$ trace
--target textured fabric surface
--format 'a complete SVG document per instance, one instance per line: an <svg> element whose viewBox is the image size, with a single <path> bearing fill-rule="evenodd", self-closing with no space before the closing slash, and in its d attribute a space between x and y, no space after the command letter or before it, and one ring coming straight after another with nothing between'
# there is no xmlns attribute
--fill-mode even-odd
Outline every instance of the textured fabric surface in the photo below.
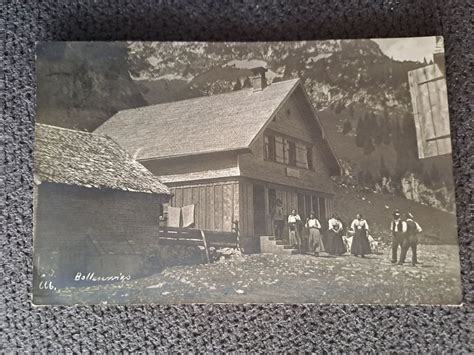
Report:
<svg viewBox="0 0 474 355"><path fill-rule="evenodd" d="M472 201L470 187L472 159L469 150L473 148L471 75L473 46L472 25L473 8L470 1L417 0L299 1L154 1L138 0L126 2L117 0L59 1L2 0L0 6L1 75L0 80L0 143L1 163L0 167L1 263L2 326L0 350L87 351L139 350L254 351L314 350L437 351L472 352L472 308L473 300L472 245L469 230L473 222L468 209ZM34 65L34 41L47 40L284 40L415 36L442 34L445 40L460 242L464 301L464 307L402 306L229 305L49 307L33 308L29 302L32 280L32 145L35 97Z"/></svg>

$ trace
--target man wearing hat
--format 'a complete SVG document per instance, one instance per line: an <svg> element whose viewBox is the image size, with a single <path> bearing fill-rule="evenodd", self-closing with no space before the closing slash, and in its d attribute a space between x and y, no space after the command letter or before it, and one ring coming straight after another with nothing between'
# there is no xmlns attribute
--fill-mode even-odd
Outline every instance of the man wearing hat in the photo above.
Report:
<svg viewBox="0 0 474 355"><path fill-rule="evenodd" d="M408 213L406 221L406 231L404 239L402 244L402 248L399 263L400 266L404 263L407 252L409 248L411 248L412 254L412 265L415 266L417 262L417 248L418 238L417 234L423 231L419 224L415 221L412 213Z"/></svg>
<svg viewBox="0 0 474 355"><path fill-rule="evenodd" d="M392 233L392 257L391 262L396 264L397 260L398 247L402 248L402 244L404 239L404 234L407 230L407 226L406 222L401 220L401 215L399 211L400 210L396 210L393 215L394 218L391 223L390 229Z"/></svg>

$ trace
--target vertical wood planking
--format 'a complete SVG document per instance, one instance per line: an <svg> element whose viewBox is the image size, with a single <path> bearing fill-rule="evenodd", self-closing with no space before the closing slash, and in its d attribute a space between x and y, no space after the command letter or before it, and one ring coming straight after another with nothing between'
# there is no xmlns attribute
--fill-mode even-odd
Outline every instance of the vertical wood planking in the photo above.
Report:
<svg viewBox="0 0 474 355"><path fill-rule="evenodd" d="M201 228L199 221L201 213L200 209L199 192L199 187L192 187L192 204L196 205L195 206L195 225L197 228Z"/></svg>
<svg viewBox="0 0 474 355"><path fill-rule="evenodd" d="M175 200L174 207L182 207L182 194L183 196L182 188L176 188L175 193Z"/></svg>
<svg viewBox="0 0 474 355"><path fill-rule="evenodd" d="M215 226L215 219L214 198L214 185L211 185L207 186L207 223L208 227L210 230L214 230Z"/></svg>
<svg viewBox="0 0 474 355"><path fill-rule="evenodd" d="M244 191L243 182L239 182L238 186L239 196L239 217L240 215L239 223L242 236L246 235L246 216L244 213L244 206L246 206L246 199L244 193Z"/></svg>
<svg viewBox="0 0 474 355"><path fill-rule="evenodd" d="M170 188L170 191L172 194L173 195L170 201L171 206L175 206L176 204L176 188Z"/></svg>
<svg viewBox="0 0 474 355"><path fill-rule="evenodd" d="M271 235L272 233L271 223L270 218L269 207L268 188L265 184L264 189L264 203L265 223L265 230L266 234Z"/></svg>
<svg viewBox="0 0 474 355"><path fill-rule="evenodd" d="M231 231L232 229L232 217L234 209L233 206L233 184L226 184L224 185L223 186L223 227L222 227L224 231Z"/></svg>
<svg viewBox="0 0 474 355"><path fill-rule="evenodd" d="M206 191L206 187L204 186L200 186L199 189L199 202L200 200L199 208L200 212L199 217L200 228L205 229L209 229L207 222L207 201L206 197L207 197Z"/></svg>
<svg viewBox="0 0 474 355"><path fill-rule="evenodd" d="M242 201L242 205L240 207L240 214L242 226L242 231L243 235L248 236L253 236L253 212L254 214L253 205L253 185L247 182L241 182L239 191L241 195L239 200Z"/></svg>
<svg viewBox="0 0 474 355"><path fill-rule="evenodd" d="M240 223L240 210L239 191L239 183L234 183L233 186L233 212L234 210L233 217L233 221L238 221L239 223L239 228L241 228Z"/></svg>
<svg viewBox="0 0 474 355"><path fill-rule="evenodd" d="M245 232L248 237L250 234L250 226L249 215L249 211L251 207L251 201L248 200L248 186L246 182L245 181L242 185L244 199L245 203L243 207L243 214L245 217Z"/></svg>
<svg viewBox="0 0 474 355"><path fill-rule="evenodd" d="M253 184L250 183L246 183L247 189L248 210L248 227L249 235L252 236L254 235L254 214L253 193Z"/></svg>
<svg viewBox="0 0 474 355"><path fill-rule="evenodd" d="M217 184L214 188L214 221L214 230L222 231L223 219L223 187L221 184Z"/></svg>
<svg viewBox="0 0 474 355"><path fill-rule="evenodd" d="M451 153L451 137L441 138L450 135L448 102L447 104L446 80L444 74L437 65L431 65L416 69L408 72L411 99L412 103L415 122L419 157L423 158ZM433 137L438 139L431 140Z"/></svg>
<svg viewBox="0 0 474 355"><path fill-rule="evenodd" d="M183 206L189 205L192 204L192 187L185 187L187 188L183 188Z"/></svg>

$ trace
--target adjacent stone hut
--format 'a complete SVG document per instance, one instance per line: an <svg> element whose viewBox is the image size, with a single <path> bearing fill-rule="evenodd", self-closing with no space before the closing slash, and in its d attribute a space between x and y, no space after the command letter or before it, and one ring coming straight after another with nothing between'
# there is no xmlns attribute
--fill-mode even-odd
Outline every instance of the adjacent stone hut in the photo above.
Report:
<svg viewBox="0 0 474 355"><path fill-rule="evenodd" d="M108 280L144 274L158 266L153 263L158 246L159 216L160 206L171 198L169 189L142 165L134 160L110 138L95 134L36 124L34 159L34 254L35 286L45 278L59 284L77 284L77 275L89 276L87 281Z"/></svg>

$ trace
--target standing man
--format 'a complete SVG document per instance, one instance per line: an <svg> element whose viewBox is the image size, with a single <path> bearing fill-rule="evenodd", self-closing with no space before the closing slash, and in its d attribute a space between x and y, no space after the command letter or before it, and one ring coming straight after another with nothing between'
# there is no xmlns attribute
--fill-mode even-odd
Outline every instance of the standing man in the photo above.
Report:
<svg viewBox="0 0 474 355"><path fill-rule="evenodd" d="M391 223L390 229L392 233L392 257L391 262L396 264L397 260L398 247L402 248L402 244L404 239L404 234L406 231L407 226L405 221L402 222L400 212L396 209L393 216L394 218Z"/></svg>
<svg viewBox="0 0 474 355"><path fill-rule="evenodd" d="M298 230L298 223L301 223L301 219L299 215L297 213L295 209L291 209L291 213L288 217L289 240L289 244L294 248L298 249L301 253L301 242Z"/></svg>
<svg viewBox="0 0 474 355"><path fill-rule="evenodd" d="M406 233L405 237L403 241L399 264L400 266L404 263L407 252L409 248L411 248L412 256L412 265L415 266L417 262L417 253L418 233L422 233L422 229L419 224L415 221L412 213L408 213L406 221Z"/></svg>
<svg viewBox="0 0 474 355"><path fill-rule="evenodd" d="M276 199L276 204L272 212L273 223L274 229L275 238L278 240L282 239L284 224L284 213L282 205L282 201L280 199Z"/></svg>

